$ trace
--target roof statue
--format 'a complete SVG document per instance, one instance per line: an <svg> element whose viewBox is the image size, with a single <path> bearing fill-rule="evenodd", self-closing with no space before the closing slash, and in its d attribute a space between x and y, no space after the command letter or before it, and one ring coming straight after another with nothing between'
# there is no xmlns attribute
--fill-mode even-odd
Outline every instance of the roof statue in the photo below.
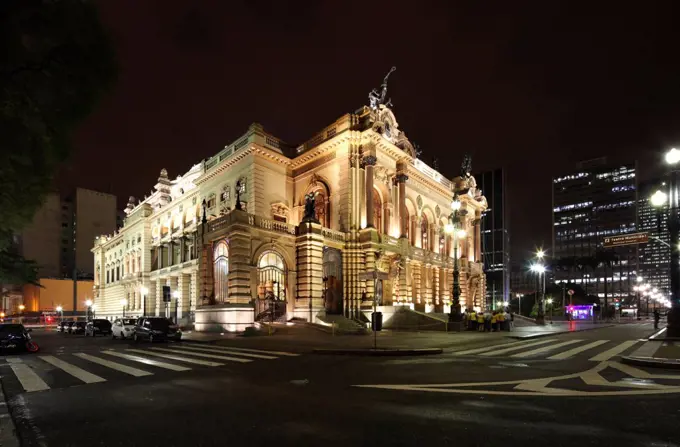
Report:
<svg viewBox="0 0 680 447"><path fill-rule="evenodd" d="M387 82L390 74L396 70L396 67L393 66L384 78L381 88L380 92L375 88L368 94L370 108L374 111L378 109L380 105L387 107L392 106L391 99L386 102L387 86Z"/></svg>
<svg viewBox="0 0 680 447"><path fill-rule="evenodd" d="M472 157L468 154L466 154L463 159L463 161L461 165L461 177L465 178L469 178L471 176L472 166Z"/></svg>

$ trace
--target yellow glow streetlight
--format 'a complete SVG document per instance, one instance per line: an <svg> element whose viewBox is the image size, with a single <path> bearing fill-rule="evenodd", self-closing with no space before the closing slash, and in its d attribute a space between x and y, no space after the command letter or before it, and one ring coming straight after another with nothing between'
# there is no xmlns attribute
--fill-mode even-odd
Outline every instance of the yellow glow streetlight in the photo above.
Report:
<svg viewBox="0 0 680 447"><path fill-rule="evenodd" d="M18 306L19 310L23 312L25 308L25 305L22 304Z"/></svg>
<svg viewBox="0 0 680 447"><path fill-rule="evenodd" d="M541 249L539 249L536 254L536 257L539 259L543 259L545 255L545 252Z"/></svg>
<svg viewBox="0 0 680 447"><path fill-rule="evenodd" d="M679 150L675 148L671 148L665 155L665 159L666 163L670 165L674 165L680 162L680 150Z"/></svg>
<svg viewBox="0 0 680 447"><path fill-rule="evenodd" d="M664 192L660 190L658 190L651 196L650 200L652 205L656 207L663 206L668 200L668 195Z"/></svg>

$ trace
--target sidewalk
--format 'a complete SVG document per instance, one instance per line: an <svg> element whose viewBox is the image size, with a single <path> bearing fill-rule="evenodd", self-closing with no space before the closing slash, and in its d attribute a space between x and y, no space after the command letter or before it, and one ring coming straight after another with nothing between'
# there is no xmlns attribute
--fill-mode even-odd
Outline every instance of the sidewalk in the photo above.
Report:
<svg viewBox="0 0 680 447"><path fill-rule="evenodd" d="M343 335L333 334L305 324L298 324L293 326L275 325L274 335L267 335L266 330L259 335L247 336L232 334L189 332L183 334L183 341L200 343L225 344L238 347L280 350L302 353L312 352L316 349L367 349L373 347L374 337L372 332L360 335ZM378 332L376 338L378 348L401 349L430 349L435 348L448 349L463 345L493 340L500 344L505 342L508 338L529 338L558 335L564 333L603 328L612 325L587 323L578 324L574 323L570 324L516 327L512 332L478 332L474 331L454 332L410 332L384 331Z"/></svg>
<svg viewBox="0 0 680 447"><path fill-rule="evenodd" d="M633 365L674 369L680 369L680 340L668 339L664 339L665 328L663 328L648 338L644 345L632 353L628 356L622 357L622 362Z"/></svg>

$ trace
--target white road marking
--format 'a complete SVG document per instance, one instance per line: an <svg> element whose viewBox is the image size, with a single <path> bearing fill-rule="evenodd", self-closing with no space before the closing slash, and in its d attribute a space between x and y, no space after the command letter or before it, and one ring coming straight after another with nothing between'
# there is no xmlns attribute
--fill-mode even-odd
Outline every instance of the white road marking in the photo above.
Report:
<svg viewBox="0 0 680 447"><path fill-rule="evenodd" d="M657 350L661 347L662 343L658 341L653 341L649 342L644 342L641 347L636 350L630 354L631 356L644 357L653 357ZM667 346L664 342L663 344Z"/></svg>
<svg viewBox="0 0 680 447"><path fill-rule="evenodd" d="M212 349L214 348L193 346L182 345L175 348L180 349L194 350L206 352L239 355L245 357L257 358L262 359L277 359L278 357L267 355L249 353L230 350Z"/></svg>
<svg viewBox="0 0 680 447"><path fill-rule="evenodd" d="M226 349L238 351L251 352L257 353L268 354L283 356L299 356L300 354L281 351L274 351L243 348L229 346L225 346L211 345L212 347L220 349Z"/></svg>
<svg viewBox="0 0 680 447"><path fill-rule="evenodd" d="M210 354L207 354L195 352L188 352L180 350L174 349L163 348L151 347L150 349L157 351L166 352L174 354L182 354L195 356L200 357L211 358L241 363L245 363L252 362L252 360L240 358Z"/></svg>
<svg viewBox="0 0 680 447"><path fill-rule="evenodd" d="M29 366L25 364L19 359L19 361L13 361L9 364L12 370L26 392L31 392L51 389Z"/></svg>
<svg viewBox="0 0 680 447"><path fill-rule="evenodd" d="M218 366L222 366L225 364L209 361L173 355L136 349L127 349L127 351L164 358L174 360L205 366L215 367ZM154 359L149 361L155 361Z"/></svg>
<svg viewBox="0 0 680 447"><path fill-rule="evenodd" d="M96 383L105 382L106 379L91 373L81 368L64 361L53 356L39 356L40 359L62 370L85 383Z"/></svg>
<svg viewBox="0 0 680 447"><path fill-rule="evenodd" d="M531 341L525 340L520 341L508 343L499 345L497 344L484 347L454 352L453 355L456 356L462 355L475 354L480 353L486 351L501 349L514 346L525 345Z"/></svg>
<svg viewBox="0 0 680 447"><path fill-rule="evenodd" d="M546 346L525 352L520 353L512 355L511 357L516 358L524 358L533 356L554 350L564 346L567 346L572 344L581 342L582 340L576 339L578 340L572 340L566 341L552 345Z"/></svg>
<svg viewBox="0 0 680 447"><path fill-rule="evenodd" d="M570 350L548 357L548 359L555 360L562 360L571 358L575 355L590 349L591 349L606 343L610 340L598 340L588 344L574 348Z"/></svg>
<svg viewBox="0 0 680 447"><path fill-rule="evenodd" d="M628 340L616 346L593 357L588 360L595 361L599 362L606 361L617 355L621 353L627 349L638 343L638 340Z"/></svg>
<svg viewBox="0 0 680 447"><path fill-rule="evenodd" d="M120 363L114 362L94 356L84 353L74 353L74 357L75 356L106 367L131 375L135 377L139 377L153 375L153 373L139 369L128 366Z"/></svg>
<svg viewBox="0 0 680 447"><path fill-rule="evenodd" d="M523 344L515 346L505 348L501 347L501 348L479 354L481 356L494 356L518 350L529 347L541 345L552 342L557 341L554 339L548 339L544 340L540 340L527 342L523 342Z"/></svg>
<svg viewBox="0 0 680 447"><path fill-rule="evenodd" d="M138 356L121 353L114 351L101 351L106 354L145 364L175 371L187 371L192 369L190 368L159 361ZM138 352L145 354L152 354L145 351L128 349L128 351Z"/></svg>

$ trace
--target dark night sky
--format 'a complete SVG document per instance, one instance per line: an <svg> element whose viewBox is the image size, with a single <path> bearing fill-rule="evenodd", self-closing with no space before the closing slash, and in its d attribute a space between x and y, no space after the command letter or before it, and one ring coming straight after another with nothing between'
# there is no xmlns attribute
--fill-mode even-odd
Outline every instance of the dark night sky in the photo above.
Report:
<svg viewBox="0 0 680 447"><path fill-rule="evenodd" d="M568 2L472 1L362 2L231 0L100 0L102 19L112 35L121 67L117 86L74 136L76 152L61 182L116 193L122 206L128 195L142 196L149 191L164 166L173 178L245 132L250 122L261 122L267 131L297 145L343 114L366 104L369 90L378 86L391 65L398 69L390 78L389 91L400 126L422 149L425 162L438 156L443 174L456 176L464 152L472 153L474 171L503 167L508 170L513 254L516 258L540 243L550 244L550 191L552 175L571 168L574 161L606 155L643 156L655 162L658 151L680 141L680 84L678 7L671 2Z"/></svg>

